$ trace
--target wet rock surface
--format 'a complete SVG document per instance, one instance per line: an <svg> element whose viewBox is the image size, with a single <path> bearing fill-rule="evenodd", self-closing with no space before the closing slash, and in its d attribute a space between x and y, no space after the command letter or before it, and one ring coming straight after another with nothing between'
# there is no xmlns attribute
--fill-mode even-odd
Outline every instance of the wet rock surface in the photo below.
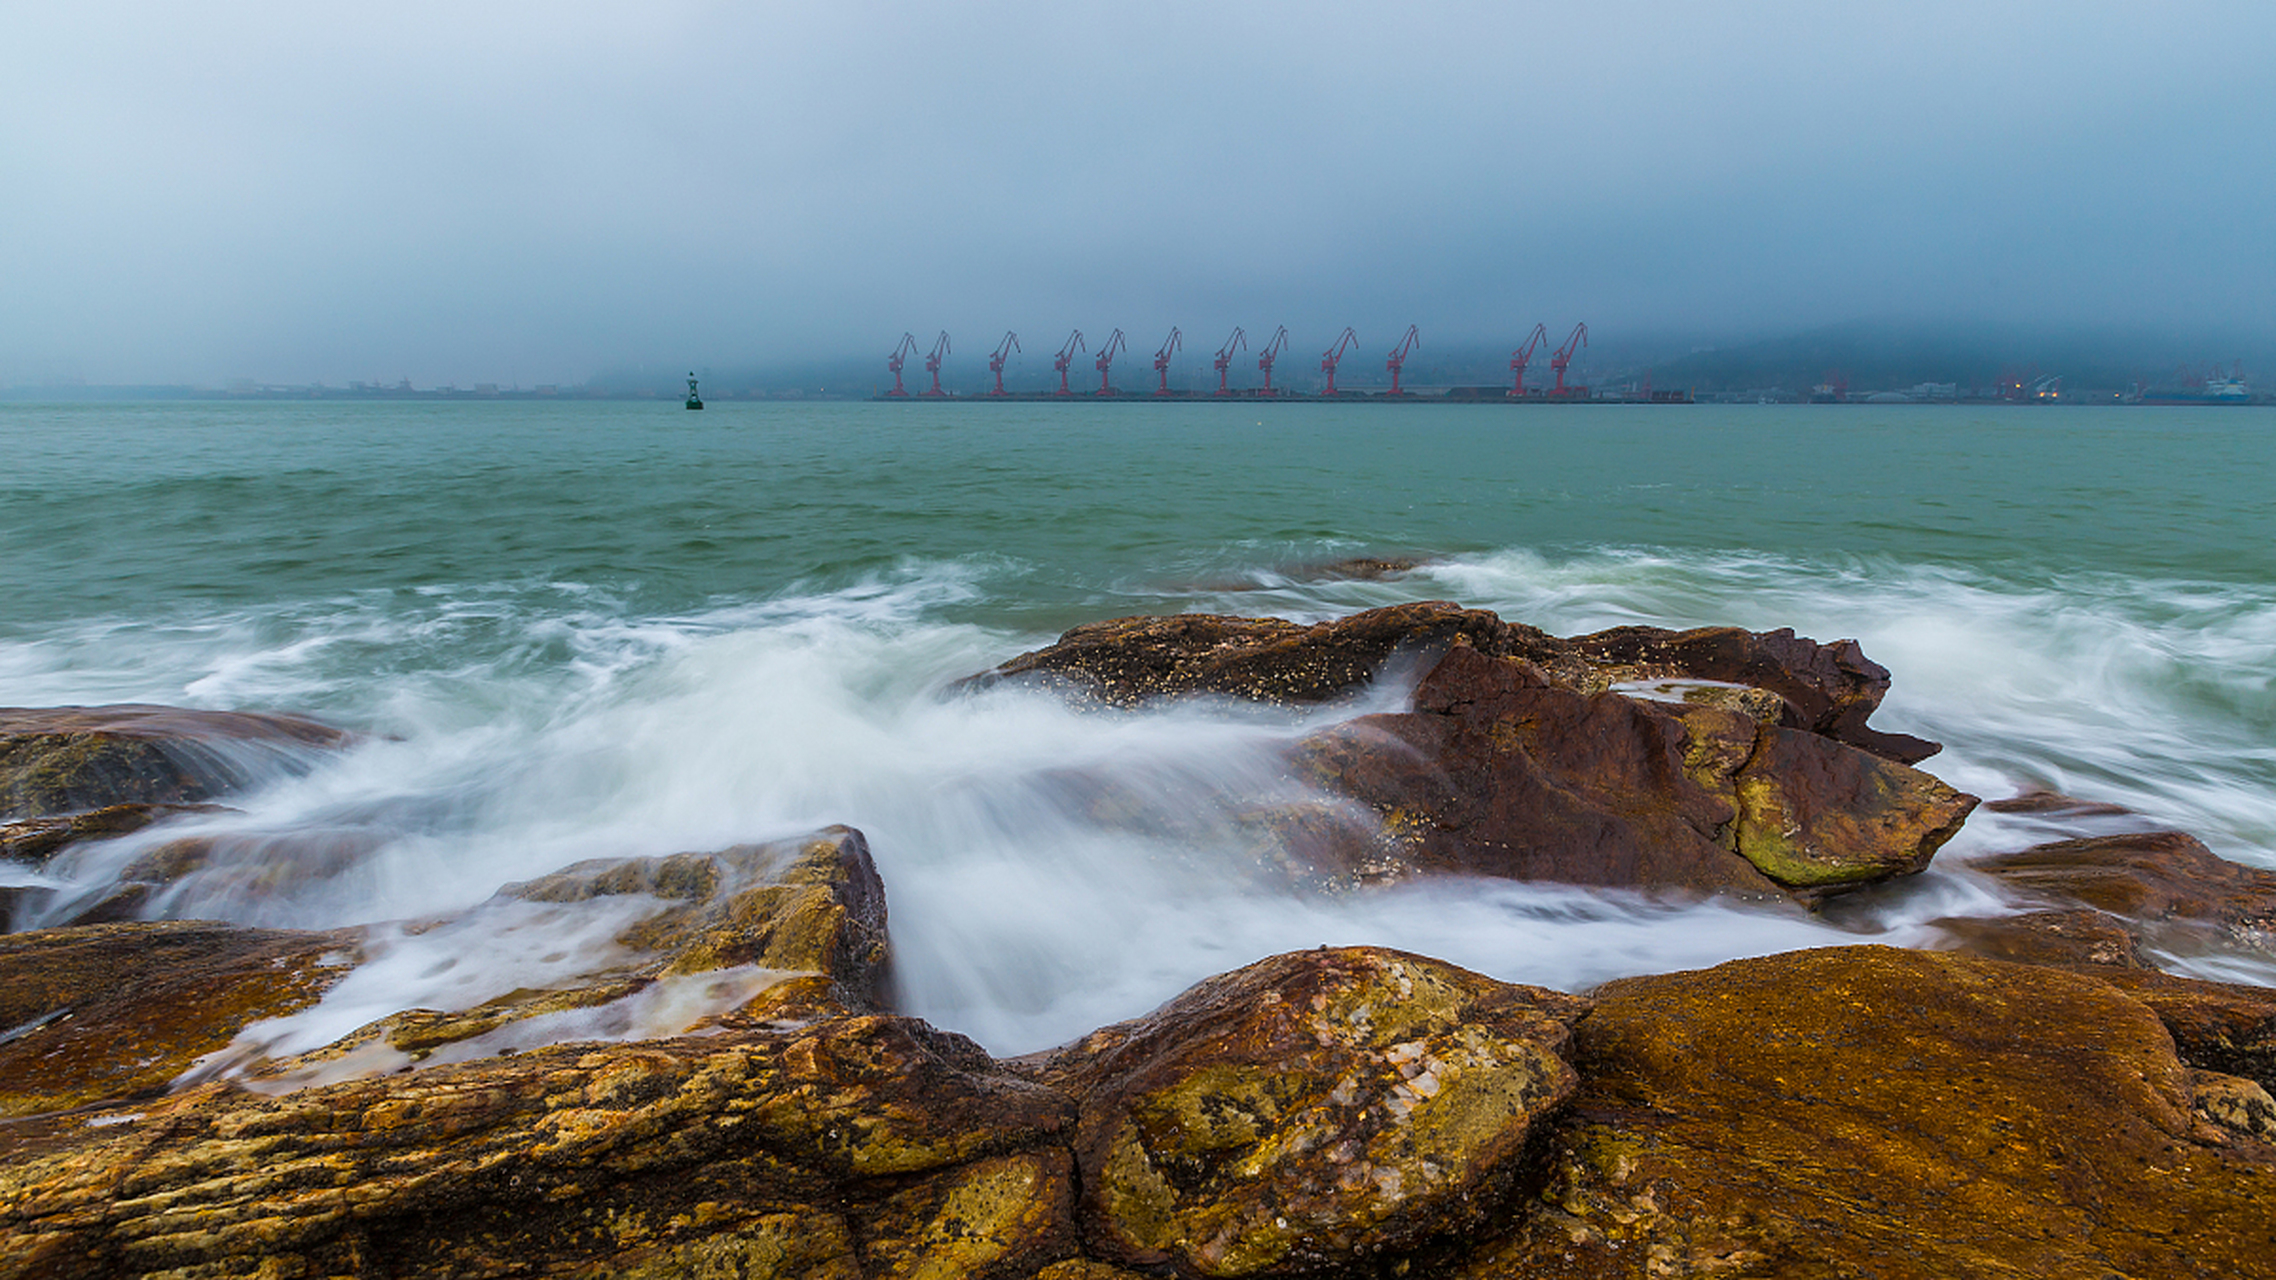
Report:
<svg viewBox="0 0 2276 1280"><path fill-rule="evenodd" d="M69 845L83 841L129 834L171 817L216 811L220 806L135 803L119 803L85 811L25 818L0 824L0 859L38 869Z"/></svg>
<svg viewBox="0 0 2276 1280"><path fill-rule="evenodd" d="M1471 1225L1506 1193L1530 1129L1573 1089L1575 1076L1559 1055L1585 1001L1553 991L1512 986L1421 956L1370 948L1324 949L1278 956L1199 985L1149 1017L1106 1028L1033 1064L1036 1076L1083 1101L1074 1151L1083 1177L1082 1222L1093 1252L1128 1266L1173 1266L1182 1274L1218 1277L1298 1274L1349 1269Z"/></svg>
<svg viewBox="0 0 2276 1280"><path fill-rule="evenodd" d="M1621 980L1598 990L1596 1008L1576 1026L1573 1053L1582 1084L1547 1142L1540 1190L1506 1236L1445 1264L1445 1273L1464 1277L1737 1276L1917 1277L2094 1275L2265 1276L2276 1274L2268 1210L2276 1195L2276 1150L2253 1135L2258 1084L2187 1063L2154 1010L2100 977L1949 955L1862 947L1791 953L1690 973Z"/></svg>
<svg viewBox="0 0 2276 1280"><path fill-rule="evenodd" d="M904 1018L839 1018L796 1033L743 1030L606 1047L563 1045L499 1059L265 1097L213 1084L140 1108L14 1136L0 1173L0 1276L304 1275L309 1276L1024 1276L1072 1253L1068 1157L1053 1141L1074 1123L1068 1099L1002 1071L971 1043Z"/></svg>
<svg viewBox="0 0 2276 1280"><path fill-rule="evenodd" d="M414 1009L386 1016L322 1050L273 1061L260 1037L239 1038L249 1027L308 1009L381 944L371 930L301 931L255 929L213 922L131 921L0 936L0 1117L159 1094L187 1072L243 1072L273 1088L397 1070L422 1063L516 1051L550 1018L557 1038L653 1025L671 1034L712 1010L735 1009L746 1022L795 1021L877 1010L887 961L884 893L860 832L836 826L809 838L664 858L596 860L502 890L498 898L455 919L416 922L416 934L483 929L486 909L512 903L550 903L571 911L613 899L646 903L615 939L618 951L554 984L512 991L464 1009Z"/></svg>
<svg viewBox="0 0 2276 1280"><path fill-rule="evenodd" d="M200 1059L225 1049L238 1029L258 1020L292 1013L315 1003L359 958L360 931L320 932L252 929L210 922L168 921L38 931L0 937L0 1117L19 1117L106 1101L155 1097Z"/></svg>
<svg viewBox="0 0 2276 1280"><path fill-rule="evenodd" d="M300 717L123 704L97 707L0 708L0 819L16 820L82 812L118 805L185 804L209 800L245 785L263 765L282 771L301 766L312 753L345 745L350 736L339 729Z"/></svg>
<svg viewBox="0 0 2276 1280"><path fill-rule="evenodd" d="M2060 841L1973 860L1968 866L2030 900L2097 908L2165 936L2196 932L2226 943L2267 950L2276 949L2276 874L2219 858L2197 839L2178 831L2107 835Z"/></svg>
<svg viewBox="0 0 2276 1280"><path fill-rule="evenodd" d="M2011 916L1944 918L1931 923L1950 939L1953 949L1983 957L2024 963L2062 965L2103 965L2131 968L2147 968L2138 939L2122 920L2107 913L2088 909L2030 911Z"/></svg>
<svg viewBox="0 0 2276 1280"><path fill-rule="evenodd" d="M1779 698L1779 723L1829 737L1908 765L1935 753L1935 743L1872 729L1865 723L1887 692L1891 673L1865 657L1854 640L1823 645L1784 629L1763 634L1722 627L1683 631L1631 626L1565 640L1487 612L1440 601L1386 607L1308 626L1283 620L1206 615L1146 616L1099 622L1071 629L1054 645L1012 659L966 684L1033 683L1082 700L1129 708L1160 699L1210 693L1278 704L1318 703L1348 696L1374 680L1395 657L1427 667L1458 641L1490 656L1523 659L1578 693L1595 693L1622 682L1683 679L1728 683L1766 690Z"/></svg>
<svg viewBox="0 0 2276 1280"><path fill-rule="evenodd" d="M1420 680L1412 712L1362 717L1311 736L1298 751L1299 766L1317 783L1365 802L1381 816L1386 846L1378 860L1413 869L1608 886L1733 893L1753 897L1809 896L1921 870L1964 820L1975 801L1917 770L1823 736L1768 723L1741 707L1578 692L1526 661L1498 658L1459 642Z"/></svg>
<svg viewBox="0 0 2276 1280"><path fill-rule="evenodd" d="M1402 662L1421 672L1409 713L1363 716L1314 734L1296 750L1295 771L1321 789L1365 803L1381 825L1372 839L1320 812L1259 815L1268 863L1284 857L1328 884L1358 884L1438 872L1812 902L1830 893L1922 870L1977 802L1910 766L1935 745L1873 730L1865 723L1888 689L1890 675L1848 641L1825 646L1784 631L1622 629L1567 640L1478 611L1436 601L1369 611L1319 625L1202 615L1125 619L1072 629L1054 646L1016 658L975 681L1033 683L1082 702L1126 708L1206 693L1290 706L1346 698Z"/></svg>

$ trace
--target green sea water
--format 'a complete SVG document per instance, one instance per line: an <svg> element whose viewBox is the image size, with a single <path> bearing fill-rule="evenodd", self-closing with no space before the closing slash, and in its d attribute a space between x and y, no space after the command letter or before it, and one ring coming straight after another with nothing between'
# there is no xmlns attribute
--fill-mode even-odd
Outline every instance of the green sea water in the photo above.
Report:
<svg viewBox="0 0 2276 1280"><path fill-rule="evenodd" d="M1896 678L1876 723L1947 744L1925 767L1982 796L2044 786L2133 809L2117 826L2183 828L2231 858L2276 868L2276 411L2260 408L844 403L372 402L0 403L0 705L137 701L310 712L370 733L365 746L211 820L257 862L335 835L344 869L278 894L251 873L191 884L153 910L282 924L344 924L454 909L583 856L671 853L847 822L866 830L887 881L911 1007L1001 1049L1034 1047L1151 1006L1189 981L1288 945L1387 940L1510 977L1566 985L1825 939L1828 927L1509 886L1428 889L1331 904L1260 891L1233 871L1235 834L1192 817L1272 790L1271 751L1303 727L1199 707L1110 722L1030 700L943 698L947 684L1092 619L1189 609L1313 619L1411 599L1454 599L1567 635L1617 624L1790 626L1823 640L1855 636ZM1970 856L2051 836L2031 820L1979 812L1907 903L1875 925L1896 942L1936 911L2004 909L1964 869ZM1070 770L1180 817L1183 844L1168 852L1086 819L1065 798ZM102 887L136 849L132 838L52 869L50 912ZM1355 556L1413 558L1412 571L1353 579L1332 566ZM452 996L406 984L403 1000L447 1008ZM499 955L460 972L520 973Z"/></svg>
<svg viewBox="0 0 2276 1280"><path fill-rule="evenodd" d="M7 455L0 567L11 635L58 618L489 582L554 579L620 589L634 608L665 612L805 585L841 587L906 560L999 558L1022 566L1024 583L986 608L1080 612L1102 595L1355 552L1455 555L1522 547L1553 557L1617 547L1943 566L2030 581L2076 572L2257 585L2276 583L2276 411L1828 406L1443 406L717 403L698 415L668 403L316 403L0 405Z"/></svg>

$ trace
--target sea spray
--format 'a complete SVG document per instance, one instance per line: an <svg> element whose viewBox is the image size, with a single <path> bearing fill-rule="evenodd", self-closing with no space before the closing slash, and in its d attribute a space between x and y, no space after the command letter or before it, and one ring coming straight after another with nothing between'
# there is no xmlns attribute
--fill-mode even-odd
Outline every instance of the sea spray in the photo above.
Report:
<svg viewBox="0 0 2276 1280"><path fill-rule="evenodd" d="M949 695L952 682L1097 618L1194 610L1315 620L1414 599L1447 598L1567 635L1619 624L1787 626L1822 640L1853 636L1895 676L1877 725L1946 742L1928 770L1988 798L2041 786L2135 809L2104 824L2185 829L2233 860L2276 867L2276 590L2264 414L2071 412L2058 450L2045 413L1605 408L1551 415L1469 408L1316 406L1233 421L1204 407L724 406L659 422L638 405L320 406L6 412L22 446L0 491L0 701L25 706L134 701L311 713L366 735L354 746L208 813L72 851L33 875L15 924L57 920L104 898L137 860L184 841L205 863L144 904L144 912L321 928L465 913L507 884L589 857L658 856L849 823L867 832L888 891L902 1001L1009 1052L1154 1006L1191 980L1284 948L1374 940L1561 987L1823 941L1926 941L1923 920L2004 909L1966 860L2065 834L2054 821L1979 811L1924 877L1818 917L1466 879L1328 896L1268 873L1244 810L1317 798L1280 773L1276 754L1320 719L1203 702L1129 717L1077 712L1036 694ZM1347 556L1417 556L1414 570L1358 579L1322 569ZM466 1002L480 989L407 983L369 1005ZM466 972L494 965L467 933ZM2160 458L2116 477L2110 456Z"/></svg>

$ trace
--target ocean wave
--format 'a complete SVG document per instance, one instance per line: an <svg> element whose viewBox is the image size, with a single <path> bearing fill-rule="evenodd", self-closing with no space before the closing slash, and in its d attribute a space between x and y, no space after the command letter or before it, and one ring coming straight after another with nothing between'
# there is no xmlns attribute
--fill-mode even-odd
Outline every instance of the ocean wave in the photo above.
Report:
<svg viewBox="0 0 2276 1280"><path fill-rule="evenodd" d="M1315 721L1190 704L1137 717L1087 715L1017 690L944 698L946 684L1050 638L1033 627L1032 565L980 558L916 560L673 613L640 613L624 590L557 580L404 589L154 619L75 620L0 641L0 691L19 705L132 700L313 711L371 735L319 769L232 800L235 811L81 848L49 867L51 919L101 891L160 838L210 838L219 860L157 900L161 913L315 928L467 910L501 885L590 857L664 855L849 823L867 832L886 883L905 1004L1004 1051L1038 1047L1153 1006L1196 978L1290 947L1361 942L1406 946L1512 979L1562 986L1861 936L1912 942L1935 911L2004 909L1964 872L1970 855L2047 837L2030 819L1979 813L1920 894L1860 924L1470 880L1325 899L1258 875L1253 836L1233 815L1260 805L1320 800L1281 774L1277 753ZM1821 639L1854 637L1896 676L1879 724L1947 743L1927 768L1980 795L2043 787L2126 805L2242 861L2276 866L2276 592L2234 584L2017 573L1871 560L1613 547L1554 555L1519 548L1451 555L1376 577L1320 575L1305 568L1376 549L1331 539L1293 539L1236 548L1218 562L1087 584L1091 614L1186 609L1317 619L1407 600L1449 598L1568 635L1620 624L1788 626ZM358 1010L443 996L378 971L355 990Z"/></svg>

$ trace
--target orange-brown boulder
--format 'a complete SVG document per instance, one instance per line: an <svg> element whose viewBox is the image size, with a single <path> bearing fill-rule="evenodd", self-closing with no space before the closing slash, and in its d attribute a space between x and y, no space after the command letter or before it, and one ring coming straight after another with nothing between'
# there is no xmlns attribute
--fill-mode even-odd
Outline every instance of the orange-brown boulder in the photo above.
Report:
<svg viewBox="0 0 2276 1280"><path fill-rule="evenodd" d="M2270 1207L2276 1204L2276 1151L2259 1132L2266 1090L2254 1081L2185 1063L2156 1012L2100 976L1937 953L1858 946L1792 953L1691 972L1621 980L1598 989L1594 1011L1576 1025L1572 1052L1582 1083L1549 1136L1536 1199L1502 1219L1507 1235L1432 1264L1431 1272L1475 1280L1623 1277L1813 1277L1893 1280L2080 1275L2269 1277L2276 1274Z"/></svg>
<svg viewBox="0 0 2276 1280"><path fill-rule="evenodd" d="M1323 949L1277 956L1200 984L1150 1016L1101 1030L1032 1064L1040 1079L1082 1099L1075 1149L1083 1187L1082 1222L1093 1255L1124 1265L1173 1268L1185 1276L1231 1277L1348 1271L1470 1226L1506 1194L1531 1131L1574 1088L1574 1075L1558 1054L1585 1002L1559 993L1504 984L1442 962L1378 948Z"/></svg>

